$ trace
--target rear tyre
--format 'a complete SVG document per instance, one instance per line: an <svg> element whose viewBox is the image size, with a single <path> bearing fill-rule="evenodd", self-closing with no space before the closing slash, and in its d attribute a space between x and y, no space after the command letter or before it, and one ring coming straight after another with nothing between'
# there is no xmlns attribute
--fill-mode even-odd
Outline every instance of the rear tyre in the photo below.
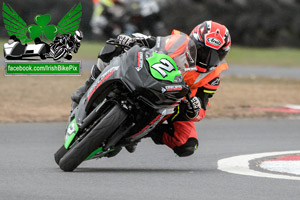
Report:
<svg viewBox="0 0 300 200"><path fill-rule="evenodd" d="M122 110L117 103L104 117L91 131L85 138L67 152L59 161L59 165L62 170L67 172L72 171L76 168L95 150L100 147L103 142L118 129L118 128L127 117L127 114Z"/></svg>

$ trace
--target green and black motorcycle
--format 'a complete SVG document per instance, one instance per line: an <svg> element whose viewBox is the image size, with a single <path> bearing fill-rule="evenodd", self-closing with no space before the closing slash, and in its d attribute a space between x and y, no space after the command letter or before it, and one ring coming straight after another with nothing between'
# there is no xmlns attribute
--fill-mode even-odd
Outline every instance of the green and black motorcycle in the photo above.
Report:
<svg viewBox="0 0 300 200"><path fill-rule="evenodd" d="M191 70L195 70L196 47L193 41L186 35L182 33L180 33L164 37L157 37L157 41L155 47L151 49L140 47L136 45L121 55L112 59L109 64L98 77L85 94L78 105L71 113L65 135L65 143L55 154L55 161L63 171L72 171L78 167L83 161L103 157L108 155L120 147L124 147L138 141L142 138L146 137L152 130L174 113L182 99L189 96L189 89L184 80L184 74Z"/></svg>

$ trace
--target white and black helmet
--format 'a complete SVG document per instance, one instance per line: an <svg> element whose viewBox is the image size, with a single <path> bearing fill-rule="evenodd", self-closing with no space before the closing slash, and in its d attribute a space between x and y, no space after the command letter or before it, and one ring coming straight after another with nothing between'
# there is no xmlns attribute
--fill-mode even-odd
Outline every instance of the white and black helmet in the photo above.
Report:
<svg viewBox="0 0 300 200"><path fill-rule="evenodd" d="M82 31L76 30L74 34L74 38L75 38L77 42L79 42L83 39L83 35Z"/></svg>

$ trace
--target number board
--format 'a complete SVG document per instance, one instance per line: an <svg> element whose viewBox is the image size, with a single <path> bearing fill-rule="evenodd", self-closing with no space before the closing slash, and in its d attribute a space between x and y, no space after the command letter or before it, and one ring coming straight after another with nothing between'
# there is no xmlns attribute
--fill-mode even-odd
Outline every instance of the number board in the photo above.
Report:
<svg viewBox="0 0 300 200"><path fill-rule="evenodd" d="M148 58L147 59L147 63L148 61L150 67L150 71L153 77L160 80L165 80L169 81L174 82L175 77L182 74L178 71L178 70L177 66L175 62L172 58L167 55L163 54L158 54L160 53L153 52L153 56Z"/></svg>

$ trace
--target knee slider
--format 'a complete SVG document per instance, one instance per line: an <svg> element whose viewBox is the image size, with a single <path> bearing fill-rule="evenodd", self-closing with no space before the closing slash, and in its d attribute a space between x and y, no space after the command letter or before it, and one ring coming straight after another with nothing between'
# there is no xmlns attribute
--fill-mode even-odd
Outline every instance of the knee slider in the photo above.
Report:
<svg viewBox="0 0 300 200"><path fill-rule="evenodd" d="M173 148L173 151L180 157L186 157L192 155L194 152L198 147L198 140L195 138L189 138L186 143L180 146L177 146Z"/></svg>

